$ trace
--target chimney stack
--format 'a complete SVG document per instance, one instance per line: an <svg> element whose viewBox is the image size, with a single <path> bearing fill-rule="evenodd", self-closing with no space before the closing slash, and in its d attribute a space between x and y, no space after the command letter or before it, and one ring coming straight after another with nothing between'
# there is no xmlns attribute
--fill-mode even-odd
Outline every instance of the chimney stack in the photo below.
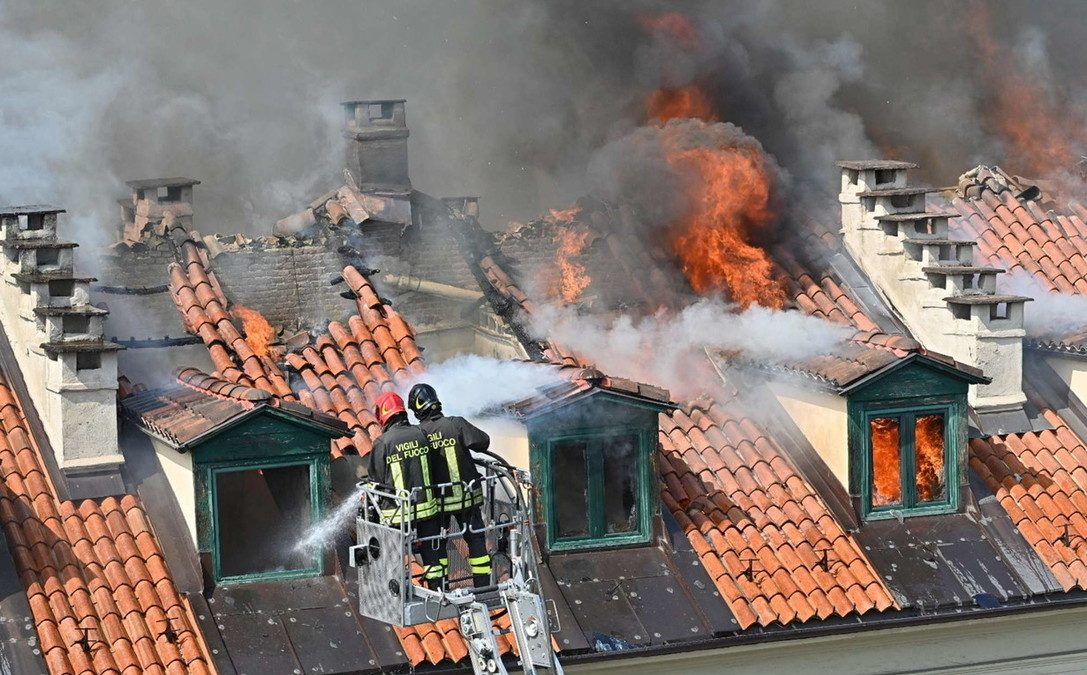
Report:
<svg viewBox="0 0 1087 675"><path fill-rule="evenodd" d="M344 102L345 120L344 136L348 141L346 156L346 166L352 172L361 191L395 195L410 193L412 189L408 171L407 141L409 133L406 123L404 99L390 100L364 100Z"/></svg>
<svg viewBox="0 0 1087 675"><path fill-rule="evenodd" d="M186 228L192 228L193 202L193 187L201 181L183 177L131 180L126 183L132 190L131 200L127 203L122 203L123 217L123 226L120 238L124 241L137 241L149 235L165 236L165 229L162 225L162 221L167 211L171 211Z"/></svg>
<svg viewBox="0 0 1087 675"><path fill-rule="evenodd" d="M119 468L124 461L117 444L116 398L117 392L117 344L104 340L103 333L107 310L90 304L89 285L95 279L74 274L74 243L57 239L57 217L64 209L42 206L20 207L0 207L0 245L4 252L4 282L0 284L0 319L31 399L23 404L32 404L38 411L59 466L67 480L69 493L72 499L100 497L125 491Z"/></svg>
<svg viewBox="0 0 1087 675"><path fill-rule="evenodd" d="M908 328L927 348L981 369L993 382L971 387L970 400L986 433L1012 433L1031 429L1022 407L1026 399L1022 389L1022 355L1024 304L1032 298L997 293L996 277L1004 269L974 264L975 241L950 239L948 221L955 213L927 211L926 194L936 190L908 186L907 171L917 165L893 160L840 161L841 174L840 204L843 236L848 251L901 316Z"/></svg>

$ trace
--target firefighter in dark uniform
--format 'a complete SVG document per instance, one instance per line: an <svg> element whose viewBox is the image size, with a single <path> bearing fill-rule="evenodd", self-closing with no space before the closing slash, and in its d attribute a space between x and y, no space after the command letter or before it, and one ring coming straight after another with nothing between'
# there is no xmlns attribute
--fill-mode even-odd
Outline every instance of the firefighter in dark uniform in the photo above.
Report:
<svg viewBox="0 0 1087 675"><path fill-rule="evenodd" d="M419 538L438 536L441 531L441 508L432 485L436 482L434 474L436 456L424 432L409 423L403 400L397 393L385 392L378 397L375 403L375 415L384 432L374 443L372 450L365 458L369 479L392 493L411 493L410 503L407 507L402 503L389 503L382 506L382 517L388 523L398 527L409 517ZM424 566L423 578L429 587L436 588L444 575L444 543L436 540L419 544Z"/></svg>
<svg viewBox="0 0 1087 675"><path fill-rule="evenodd" d="M459 527L467 526L465 538L469 551L468 563L476 588L491 584L491 558L488 552L485 532L480 531L484 526L481 509L484 499L481 477L470 452L487 450L491 439L487 434L461 417L443 415L441 403L434 388L427 384L420 383L413 386L409 393L409 406L419 421L419 426L426 435L437 458L444 459L444 468L449 485L440 489L438 494L442 515L442 526L448 530L454 517ZM440 561L448 574L448 559L444 557Z"/></svg>

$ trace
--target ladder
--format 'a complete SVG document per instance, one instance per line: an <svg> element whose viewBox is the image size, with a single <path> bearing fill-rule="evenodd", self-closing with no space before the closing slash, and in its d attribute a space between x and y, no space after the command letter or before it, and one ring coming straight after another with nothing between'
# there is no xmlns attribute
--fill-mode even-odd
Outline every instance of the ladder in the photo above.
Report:
<svg viewBox="0 0 1087 675"><path fill-rule="evenodd" d="M388 514L391 505L404 507L401 513L409 514L413 494L395 492L372 484L359 484L363 503L356 521L356 544L349 549L349 564L358 570L360 614L393 625L408 626L454 618L458 620L475 675L507 674L495 636L512 633L523 672L527 675L562 675L562 668L552 646L552 631L546 603L539 590L536 553L531 533L533 521L531 501L525 499L531 488L529 475L502 462L479 462L481 477L479 484L463 485L464 489L483 488L482 528L473 530L477 534L483 532L509 562L508 574L500 581L492 575L491 584L482 588L453 584L453 588L430 589L414 583L410 565L419 546L447 546L465 535L465 528L431 537L418 537L408 517L395 524L381 517L383 506ZM508 630L495 625L500 617L509 617Z"/></svg>

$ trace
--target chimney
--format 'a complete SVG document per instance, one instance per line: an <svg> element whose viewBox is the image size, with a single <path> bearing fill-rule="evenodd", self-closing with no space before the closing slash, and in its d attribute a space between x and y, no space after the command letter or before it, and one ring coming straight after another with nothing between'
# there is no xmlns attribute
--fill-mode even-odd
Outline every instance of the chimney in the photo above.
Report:
<svg viewBox="0 0 1087 675"><path fill-rule="evenodd" d="M893 160L839 161L841 172L840 194L842 230L847 249L925 347L981 369L993 381L989 384L971 386L970 401L987 433L1009 433L1031 429L1022 407L1025 397L1022 388L1022 355L1024 304L1031 298L997 293L997 276L1003 269L974 264L975 241L950 239L947 219L957 214L926 209L926 194L936 190L908 186L907 171L917 165Z"/></svg>
<svg viewBox="0 0 1087 675"><path fill-rule="evenodd" d="M193 211L193 187L201 181L182 177L173 177L130 181L126 183L132 190L131 200L126 204L122 204L123 212L123 222L122 241L137 241L150 235L164 236L165 232L162 226L162 221L167 210L171 211L186 228L191 228Z"/></svg>
<svg viewBox="0 0 1087 675"><path fill-rule="evenodd" d="M412 188L408 171L407 141L409 133L406 123L404 99L391 100L344 101L345 121L344 135L348 140L346 155L346 166L354 175L360 191L399 195L410 193Z"/></svg>
<svg viewBox="0 0 1087 675"><path fill-rule="evenodd" d="M100 497L125 491L119 468L124 460L118 450L116 412L117 380L117 351L121 347L102 338L107 310L90 304L89 285L94 279L74 273L74 243L57 239L57 217L64 209L44 206L0 207L0 245L3 249L5 266L4 283L0 284L0 320L20 370L32 404L37 410L72 499Z"/></svg>

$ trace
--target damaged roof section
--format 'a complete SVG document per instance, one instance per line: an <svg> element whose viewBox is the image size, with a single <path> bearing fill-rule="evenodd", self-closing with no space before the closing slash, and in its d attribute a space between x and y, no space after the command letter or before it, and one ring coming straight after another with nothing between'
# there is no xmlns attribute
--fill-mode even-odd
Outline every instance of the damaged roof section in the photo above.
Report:
<svg viewBox="0 0 1087 675"><path fill-rule="evenodd" d="M178 374L179 384L172 387L143 391L123 399L121 405L127 416L148 433L165 441L176 449L184 450L209 438L216 433L268 408L276 410L286 417L327 428L332 435L347 435L349 427L338 419L311 410L299 404L278 399L267 391L235 384L206 375L192 368L182 368Z"/></svg>

